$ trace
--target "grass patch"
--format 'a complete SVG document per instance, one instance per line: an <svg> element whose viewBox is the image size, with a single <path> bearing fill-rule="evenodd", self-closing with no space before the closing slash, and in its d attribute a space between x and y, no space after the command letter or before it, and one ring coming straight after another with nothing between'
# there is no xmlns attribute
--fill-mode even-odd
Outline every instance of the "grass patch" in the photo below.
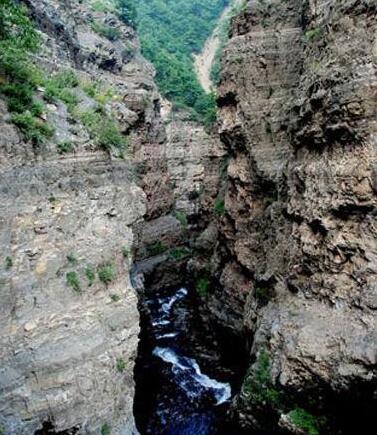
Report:
<svg viewBox="0 0 377 435"><path fill-rule="evenodd" d="M102 282L107 285L113 281L115 277L115 270L113 265L112 264L108 264L102 266L98 268L98 276L101 282Z"/></svg>
<svg viewBox="0 0 377 435"><path fill-rule="evenodd" d="M162 254L167 251L168 248L167 247L163 245L161 241L159 241L147 247L147 255L152 256L156 256Z"/></svg>
<svg viewBox="0 0 377 435"><path fill-rule="evenodd" d="M256 361L249 372L242 386L242 392L247 395L251 403L257 405L269 405L273 408L279 407L281 403L281 394L277 389L273 387L271 379L271 365L269 353L263 348L259 353Z"/></svg>
<svg viewBox="0 0 377 435"><path fill-rule="evenodd" d="M74 146L73 142L69 141L65 141L58 144L57 145L57 150L59 154L64 154L68 153L73 152L75 147Z"/></svg>
<svg viewBox="0 0 377 435"><path fill-rule="evenodd" d="M5 261L5 266L6 270L8 270L12 268L13 266L13 260L10 256L6 256Z"/></svg>
<svg viewBox="0 0 377 435"><path fill-rule="evenodd" d="M95 109L91 109L77 113L77 115L89 133L92 139L101 147L106 150L109 150L114 147L124 151L128 144L128 137L124 136L120 131L117 123L107 115L103 107L100 106Z"/></svg>
<svg viewBox="0 0 377 435"><path fill-rule="evenodd" d="M72 271L66 274L66 280L68 285L75 291L79 293L81 292L81 286L78 275L76 272Z"/></svg>
<svg viewBox="0 0 377 435"><path fill-rule="evenodd" d="M85 270L85 274L88 281L88 285L89 287L92 286L95 280L95 272L89 267L88 266Z"/></svg>
<svg viewBox="0 0 377 435"><path fill-rule="evenodd" d="M200 297L204 297L208 295L208 291L210 284L210 283L209 279L205 277L201 277L196 281L196 285L195 287L197 292Z"/></svg>
<svg viewBox="0 0 377 435"><path fill-rule="evenodd" d="M13 123L18 127L26 140L31 140L35 145L39 145L43 143L47 138L51 138L54 134L55 130L49 124L42 120L35 117L28 111L23 113L14 113L11 118Z"/></svg>
<svg viewBox="0 0 377 435"><path fill-rule="evenodd" d="M187 215L182 211L176 211L175 214L176 219L179 221L182 226L182 227L187 228L188 224Z"/></svg>
<svg viewBox="0 0 377 435"><path fill-rule="evenodd" d="M79 87L79 81L76 75L73 71L69 70L65 70L54 75L46 81L45 80L44 87L45 87L44 98L48 103L54 103L59 100L66 104L68 109L71 114L78 103L78 99L73 89Z"/></svg>
<svg viewBox="0 0 377 435"><path fill-rule="evenodd" d="M82 83L81 86L84 92L90 97L94 99L98 93L97 82L90 81L86 81Z"/></svg>
<svg viewBox="0 0 377 435"><path fill-rule="evenodd" d="M112 120L108 119L103 119L101 125L101 129L99 130L97 140L99 145L103 148L108 150L113 147L122 149L126 145L125 138L120 132L118 127L116 123Z"/></svg>
<svg viewBox="0 0 377 435"><path fill-rule="evenodd" d="M111 41L115 41L119 39L121 35L119 29L109 26L99 22L95 20L91 22L91 27L94 32L101 36L106 38Z"/></svg>
<svg viewBox="0 0 377 435"><path fill-rule="evenodd" d="M66 257L69 262L69 263L73 264L77 264L78 261L77 258L76 254L74 252L70 252Z"/></svg>
<svg viewBox="0 0 377 435"><path fill-rule="evenodd" d="M109 435L111 434L111 430L110 426L106 423L104 423L101 428L101 435Z"/></svg>
<svg viewBox="0 0 377 435"><path fill-rule="evenodd" d="M305 39L308 41L315 41L320 39L323 35L323 29L319 27L315 28L305 32Z"/></svg>
<svg viewBox="0 0 377 435"><path fill-rule="evenodd" d="M70 88L74 88L79 86L79 80L75 72L71 70L65 70L56 74L51 80L55 85L58 89Z"/></svg>
<svg viewBox="0 0 377 435"><path fill-rule="evenodd" d="M125 362L123 358L118 358L116 362L116 368L118 372L123 373L126 367L126 366Z"/></svg>
<svg viewBox="0 0 377 435"><path fill-rule="evenodd" d="M298 428L304 431L309 435L319 435L319 429L322 423L320 418L314 416L305 410L301 408L296 408L289 412L287 416L293 425Z"/></svg>
<svg viewBox="0 0 377 435"><path fill-rule="evenodd" d="M12 114L11 120L20 130L26 140L31 140L36 146L53 135L53 129L37 117L41 115L43 110L40 103L34 100L34 94L38 85L43 82L41 72L33 66L30 57L30 53L37 52L40 46L40 38L33 25L27 16L27 9L11 0L2 0L0 11L0 69L5 79L0 85L0 93L6 98L8 109Z"/></svg>
<svg viewBox="0 0 377 435"><path fill-rule="evenodd" d="M30 108L30 111L33 116L38 117L42 116L45 111L45 106L42 101L36 100L34 100Z"/></svg>
<svg viewBox="0 0 377 435"><path fill-rule="evenodd" d="M94 11L97 12L101 12L105 13L110 12L114 12L114 6L110 1L102 0L91 0L90 4L90 8Z"/></svg>
<svg viewBox="0 0 377 435"><path fill-rule="evenodd" d="M111 293L110 298L113 302L118 302L120 300L120 296L116 294L112 294Z"/></svg>
<svg viewBox="0 0 377 435"><path fill-rule="evenodd" d="M13 83L4 83L0 85L0 91L3 95L7 97L7 102L9 112L14 112L21 113L31 108L33 101L34 88L28 83L21 83L15 82Z"/></svg>
<svg viewBox="0 0 377 435"><path fill-rule="evenodd" d="M124 246L122 249L122 254L124 258L128 258L130 255L131 254L129 249L128 248Z"/></svg>
<svg viewBox="0 0 377 435"><path fill-rule="evenodd" d="M218 199L215 202L214 207L214 211L215 215L220 216L222 216L225 212L225 204L224 200Z"/></svg>
<svg viewBox="0 0 377 435"><path fill-rule="evenodd" d="M176 260L178 261L184 258L190 254L190 250L188 248L184 247L180 248L174 248L169 251L169 256L172 260Z"/></svg>

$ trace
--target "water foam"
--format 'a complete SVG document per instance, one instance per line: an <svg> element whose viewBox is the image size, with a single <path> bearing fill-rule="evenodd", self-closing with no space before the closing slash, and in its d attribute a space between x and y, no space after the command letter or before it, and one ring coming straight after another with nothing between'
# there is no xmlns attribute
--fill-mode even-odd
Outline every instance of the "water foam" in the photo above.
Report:
<svg viewBox="0 0 377 435"><path fill-rule="evenodd" d="M195 398L200 396L204 393L209 391L212 392L216 400L216 404L219 405L227 401L231 396L231 386L227 383L222 383L213 379L202 373L197 361L194 359L178 355L172 348L157 347L153 350L153 354L163 360L163 361L172 365L172 370L175 375L180 386L187 394L191 398Z"/></svg>

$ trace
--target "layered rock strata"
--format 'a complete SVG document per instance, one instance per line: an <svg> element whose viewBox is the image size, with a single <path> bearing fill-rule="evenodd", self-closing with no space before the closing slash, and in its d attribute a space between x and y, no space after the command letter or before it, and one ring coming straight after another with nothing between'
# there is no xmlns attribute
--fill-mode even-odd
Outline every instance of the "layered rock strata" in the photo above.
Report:
<svg viewBox="0 0 377 435"><path fill-rule="evenodd" d="M135 167L128 156L118 155L117 150L104 151L100 149L77 113L100 110L98 105L118 122L122 133L129 136L129 153L146 145L160 147L164 133L157 108L159 96L153 81L154 69L140 56L138 40L134 30L120 22L114 14L94 11L90 2L63 0L40 1L26 0L26 5L43 41L41 52L35 57L35 62L46 75L72 70L79 79L80 85L71 90L75 97L76 112L58 99L46 105L42 116L56 131L41 147L27 142L12 123L4 101L0 101L1 229L2 262L0 273L1 312L0 427L5 434L31 434L43 428L52 430L96 434L111 428L112 433L127 434L136 433L133 418L134 379L133 369L137 351L139 323L136 294L129 281L130 254L134 240L134 227L152 207L142 189L136 185ZM107 26L116 29L116 39L111 40L98 30ZM72 151L62 154L57 145L70 142ZM34 97L42 100L46 91L42 86ZM92 85L91 92L85 90L88 84Z"/></svg>
<svg viewBox="0 0 377 435"><path fill-rule="evenodd" d="M277 429L280 413L299 407L318 415L331 415L326 430L348 433L369 420L368 414L375 405L377 325L375 313L376 307L377 235L374 223L376 212L377 89L376 84L376 2L339 1L257 0L248 2L246 9L233 21L230 38L223 57L219 100L221 125L220 134L230 154L225 199L225 212L220 225L222 241L214 258L219 265L218 279L221 285L210 298L209 308L213 315L232 330L247 333L251 343L250 370L234 406L235 412L245 427L269 430ZM269 374L261 383L265 391L280 391L280 404L255 391L262 359ZM356 423L348 416L351 409Z"/></svg>

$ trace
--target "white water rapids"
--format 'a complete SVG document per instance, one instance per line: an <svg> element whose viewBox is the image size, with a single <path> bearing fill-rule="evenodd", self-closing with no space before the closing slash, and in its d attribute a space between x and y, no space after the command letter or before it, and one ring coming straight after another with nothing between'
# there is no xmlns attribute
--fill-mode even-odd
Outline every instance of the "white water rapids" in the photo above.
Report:
<svg viewBox="0 0 377 435"><path fill-rule="evenodd" d="M171 318L173 306L176 302L186 297L188 293L187 289L181 287L173 296L162 298L158 300L158 307L153 317L152 324L156 329L155 336L158 341L163 341L163 346L156 346L153 351L153 355L159 358L163 361L168 364L177 384L183 390L190 401L198 399L206 395L211 395L215 400L217 405L224 403L231 397L231 386L227 383L222 383L209 377L203 373L197 361L184 355L180 354L179 350L174 345L174 339L179 335L179 331L174 331L174 323Z"/></svg>

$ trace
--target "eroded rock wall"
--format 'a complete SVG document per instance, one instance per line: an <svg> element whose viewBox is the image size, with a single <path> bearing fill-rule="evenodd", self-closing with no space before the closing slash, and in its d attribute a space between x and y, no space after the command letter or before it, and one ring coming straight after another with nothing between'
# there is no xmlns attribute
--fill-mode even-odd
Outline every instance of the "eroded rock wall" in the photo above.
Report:
<svg viewBox="0 0 377 435"><path fill-rule="evenodd" d="M120 22L114 14L94 11L88 2L61 0L38 1L26 0L26 5L42 37L42 49L34 61L47 75L68 70L74 71L82 83L101 83L101 91L107 95L88 95L81 84L73 89L78 111L97 110L98 101L102 96L102 109L119 121L121 131L129 136L129 154L119 156L116 150L102 151L78 117L60 99L46 104L42 117L55 129L54 136L39 146L26 141L12 122L4 100L0 101L0 124L1 208L0 241L2 255L0 271L1 318L0 323L0 427L5 435L31 434L45 426L57 431L74 430L84 434L99 434L108 425L112 433L129 435L136 432L133 419L134 378L133 373L138 344L139 318L136 293L130 282L131 252L135 237L133 228L154 208L153 202L137 184L137 151L147 145L159 151L165 134L158 110L159 95L153 81L154 69L140 56L138 40L134 30ZM116 28L118 37L113 41L93 30L93 21ZM60 155L58 144L69 141L75 149ZM41 86L36 93L36 98L42 100L46 91ZM155 160L146 164L158 166Z"/></svg>
<svg viewBox="0 0 377 435"><path fill-rule="evenodd" d="M316 414L343 414L343 419L330 421L335 431L354 433L349 410L361 426L367 419L376 385L376 311L377 234L374 222L376 215L377 90L376 85L376 19L377 5L375 1L342 1L250 0L245 10L233 21L230 41L223 56L221 82L219 90L220 134L230 154L225 201L225 215L221 218L220 229L222 240L215 257L220 266L218 276L221 286L210 298L210 309L219 322L226 322L230 329L246 332L252 344L250 359L251 370L234 405L235 412L245 427L276 429L279 416L295 407L302 407ZM278 405L269 404L263 394L255 402L250 395L258 369L258 358L267 355L270 377L265 386L281 390L283 399Z"/></svg>
<svg viewBox="0 0 377 435"><path fill-rule="evenodd" d="M166 140L163 144L163 152L164 172L160 173L163 165L159 165L159 172L150 177L150 186L158 188L161 184L171 196L167 196L160 192L154 196L159 203L159 214L148 217L147 222L139 225L136 259L140 260L137 266L138 271L155 275L149 285L173 285L180 284L186 275L186 264L196 254L195 241L198 236L210 223L213 219L213 212L216 201L219 196L222 180L225 176L226 151L214 129L206 128L201 124L191 119L190 112L172 110L172 104L162 99L161 111L166 133ZM212 251L214 244L210 245L207 254ZM169 201L164 200L168 197Z"/></svg>

